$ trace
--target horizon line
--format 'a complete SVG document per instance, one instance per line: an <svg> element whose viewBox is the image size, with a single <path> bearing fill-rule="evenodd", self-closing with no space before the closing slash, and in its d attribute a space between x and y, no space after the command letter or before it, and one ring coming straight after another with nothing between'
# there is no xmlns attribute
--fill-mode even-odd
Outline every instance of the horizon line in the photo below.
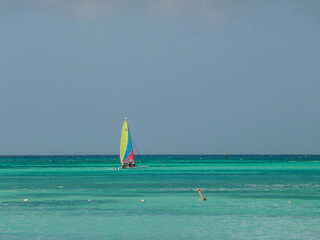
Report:
<svg viewBox="0 0 320 240"><path fill-rule="evenodd" d="M186 155L187 156L245 156L252 155L250 156L264 155L279 156L283 155L284 156L297 155L316 156L320 155L320 153L315 154L303 153L296 153L298 154L290 153L246 153L248 154L243 153L239 154L235 153L229 154L224 153L224 154L220 153L200 154L197 153L193 154L184 154L178 153L180 154L174 153L175 154L169 153L171 154L134 154L137 156L141 155L142 156L172 156ZM119 156L119 154L3 154L5 155L0 155L0 157L80 157L85 156L83 157L92 156L102 156L100 157L107 156Z"/></svg>

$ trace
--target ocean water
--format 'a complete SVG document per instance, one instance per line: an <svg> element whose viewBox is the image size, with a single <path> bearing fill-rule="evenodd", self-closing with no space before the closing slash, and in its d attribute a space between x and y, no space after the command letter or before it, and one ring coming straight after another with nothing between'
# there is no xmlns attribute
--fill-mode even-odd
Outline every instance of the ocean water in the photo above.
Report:
<svg viewBox="0 0 320 240"><path fill-rule="evenodd" d="M40 156L0 157L0 239L319 239L320 233L320 156L312 155L233 155L229 156L215 155L152 155L143 157L144 161L140 168L115 170L119 165L118 156ZM196 188L200 188L207 200L202 202Z"/></svg>

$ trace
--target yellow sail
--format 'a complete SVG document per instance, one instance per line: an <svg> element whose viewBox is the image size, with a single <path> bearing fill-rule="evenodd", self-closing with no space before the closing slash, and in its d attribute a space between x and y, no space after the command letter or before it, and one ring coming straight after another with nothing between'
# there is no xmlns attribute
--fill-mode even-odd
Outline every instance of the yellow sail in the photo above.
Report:
<svg viewBox="0 0 320 240"><path fill-rule="evenodd" d="M127 120L125 120L122 127L121 139L120 146L120 159L122 165L124 158L127 148L129 134L128 133L128 127Z"/></svg>

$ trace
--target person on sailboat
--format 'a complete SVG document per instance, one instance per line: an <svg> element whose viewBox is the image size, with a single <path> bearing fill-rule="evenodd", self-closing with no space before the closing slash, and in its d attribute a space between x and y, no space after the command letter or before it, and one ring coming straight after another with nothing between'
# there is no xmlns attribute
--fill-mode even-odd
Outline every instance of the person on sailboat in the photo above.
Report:
<svg viewBox="0 0 320 240"><path fill-rule="evenodd" d="M136 167L135 163L134 162L130 162L127 164L127 168Z"/></svg>
<svg viewBox="0 0 320 240"><path fill-rule="evenodd" d="M124 163L120 166L123 168L128 168L135 167L136 166L134 162L126 162L128 163Z"/></svg>

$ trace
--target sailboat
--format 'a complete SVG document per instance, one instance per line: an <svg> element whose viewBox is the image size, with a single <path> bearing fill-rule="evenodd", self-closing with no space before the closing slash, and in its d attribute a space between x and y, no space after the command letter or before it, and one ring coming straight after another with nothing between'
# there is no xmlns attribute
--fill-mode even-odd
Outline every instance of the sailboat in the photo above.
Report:
<svg viewBox="0 0 320 240"><path fill-rule="evenodd" d="M123 123L121 136L120 147L120 157L121 167L124 168L136 167L135 162L134 156L133 152L132 141L128 125L127 119L125 119L124 123Z"/></svg>

